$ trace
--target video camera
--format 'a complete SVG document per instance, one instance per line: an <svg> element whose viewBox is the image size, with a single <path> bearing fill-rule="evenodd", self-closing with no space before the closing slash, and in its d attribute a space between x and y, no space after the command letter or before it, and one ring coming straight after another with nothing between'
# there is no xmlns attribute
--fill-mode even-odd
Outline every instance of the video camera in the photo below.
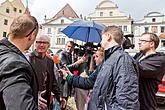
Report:
<svg viewBox="0 0 165 110"><path fill-rule="evenodd" d="M133 49L134 48L134 44L131 43L130 38L133 39L134 35L132 34L127 34L129 35L124 35L124 40L122 44L123 49L127 49L132 48Z"/></svg>
<svg viewBox="0 0 165 110"><path fill-rule="evenodd" d="M94 51L97 51L98 47L102 46L100 44L96 45L92 44L94 43L88 42L86 44L82 45L75 44L75 46L74 53L75 51L76 55L80 56L87 55L92 55L96 52Z"/></svg>

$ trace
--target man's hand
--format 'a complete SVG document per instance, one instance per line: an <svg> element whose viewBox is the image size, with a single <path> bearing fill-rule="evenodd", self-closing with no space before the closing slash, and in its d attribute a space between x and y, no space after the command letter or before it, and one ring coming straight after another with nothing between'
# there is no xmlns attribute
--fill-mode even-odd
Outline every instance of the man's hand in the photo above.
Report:
<svg viewBox="0 0 165 110"><path fill-rule="evenodd" d="M66 107L66 103L67 103L65 99L66 98L61 98L60 96L60 106L61 108L65 108Z"/></svg>
<svg viewBox="0 0 165 110"><path fill-rule="evenodd" d="M47 91L42 91L42 92L38 94L38 110L41 110L46 108L47 106L47 99L46 101L43 97L42 99L42 95Z"/></svg>
<svg viewBox="0 0 165 110"><path fill-rule="evenodd" d="M58 70L60 74L63 78L65 81L68 74L71 75L73 74L67 69L61 69L59 70Z"/></svg>

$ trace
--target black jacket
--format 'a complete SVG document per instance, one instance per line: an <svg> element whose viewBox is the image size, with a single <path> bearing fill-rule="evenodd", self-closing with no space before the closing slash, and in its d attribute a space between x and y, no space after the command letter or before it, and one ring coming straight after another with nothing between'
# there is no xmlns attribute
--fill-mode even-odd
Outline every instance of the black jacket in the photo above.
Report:
<svg viewBox="0 0 165 110"><path fill-rule="evenodd" d="M61 52L59 56L60 63L61 67L63 65L67 65L67 66L71 72L72 72L77 69L79 65L73 63L71 63L75 61L71 61L74 59L72 59L72 55L66 51L65 50ZM65 97L71 96L71 94L72 86L69 86L67 81L63 80L62 76L61 78L60 76L58 79L58 83L59 82L62 93L62 96Z"/></svg>
<svg viewBox="0 0 165 110"><path fill-rule="evenodd" d="M138 80L138 75L136 65L134 61L128 54L124 52L120 46L115 46L105 51L105 60L99 72L93 88L93 92L90 98L88 105L88 110L121 110L139 110L138 91L139 93Z"/></svg>
<svg viewBox="0 0 165 110"><path fill-rule="evenodd" d="M25 57L18 48L17 48L12 44L5 38L6 39L1 40L0 43L0 110L37 110L38 100L38 83L37 81L35 72L34 72L32 67Z"/></svg>
<svg viewBox="0 0 165 110"><path fill-rule="evenodd" d="M143 55L143 53L139 52L141 53L137 53L134 58L135 58L138 63L139 71L139 93L140 109L143 110L156 110L156 105L157 107L156 100L156 95L155 95L158 90L158 85L162 79L163 76L165 72L165 54L161 53L152 54L147 56L140 60L139 60Z"/></svg>

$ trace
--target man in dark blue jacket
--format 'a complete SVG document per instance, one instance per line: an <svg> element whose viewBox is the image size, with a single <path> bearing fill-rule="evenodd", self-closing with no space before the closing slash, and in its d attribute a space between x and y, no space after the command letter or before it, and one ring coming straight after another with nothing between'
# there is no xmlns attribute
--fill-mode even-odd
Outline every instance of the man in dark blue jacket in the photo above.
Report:
<svg viewBox="0 0 165 110"><path fill-rule="evenodd" d="M90 85L94 84L92 97L91 95L88 105L88 110L120 110L118 109L125 110L139 110L139 106L138 95L139 91L138 82L138 74L136 65L134 61L128 54L124 52L121 46L123 39L123 33L119 27L115 26L109 26L104 29L102 33L102 39L101 44L102 46L105 50L105 57L102 66L93 73L93 77L89 78L93 80L87 83ZM69 71L61 70L64 76L63 77L70 82L71 81L73 81L74 77L66 74L70 72Z"/></svg>
<svg viewBox="0 0 165 110"><path fill-rule="evenodd" d="M4 38L4 39L0 41L0 69L1 67L0 74L0 110L38 110L37 106L38 102L38 84L36 76L34 70L26 58L23 54L24 51L28 50L35 40L38 30L38 24L35 18L29 15L25 14L17 18L15 18L10 27L8 38Z"/></svg>
<svg viewBox="0 0 165 110"><path fill-rule="evenodd" d="M158 47L159 43L159 38L156 34L152 33L143 33L139 40L139 48L140 52L136 54L134 58L135 58L138 63L139 71L139 96L140 106L140 110L156 110L157 105L156 102L156 93L158 90L158 85L162 79L163 76L165 72L165 54L158 52L156 52L156 48Z"/></svg>

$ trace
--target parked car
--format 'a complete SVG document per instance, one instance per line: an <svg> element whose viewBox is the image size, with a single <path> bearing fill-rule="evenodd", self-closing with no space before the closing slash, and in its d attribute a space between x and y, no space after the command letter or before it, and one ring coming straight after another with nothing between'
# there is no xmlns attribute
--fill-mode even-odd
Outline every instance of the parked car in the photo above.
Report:
<svg viewBox="0 0 165 110"><path fill-rule="evenodd" d="M158 92L156 93L157 101L158 104L165 104L165 74L162 80L161 84L159 84L158 88Z"/></svg>

